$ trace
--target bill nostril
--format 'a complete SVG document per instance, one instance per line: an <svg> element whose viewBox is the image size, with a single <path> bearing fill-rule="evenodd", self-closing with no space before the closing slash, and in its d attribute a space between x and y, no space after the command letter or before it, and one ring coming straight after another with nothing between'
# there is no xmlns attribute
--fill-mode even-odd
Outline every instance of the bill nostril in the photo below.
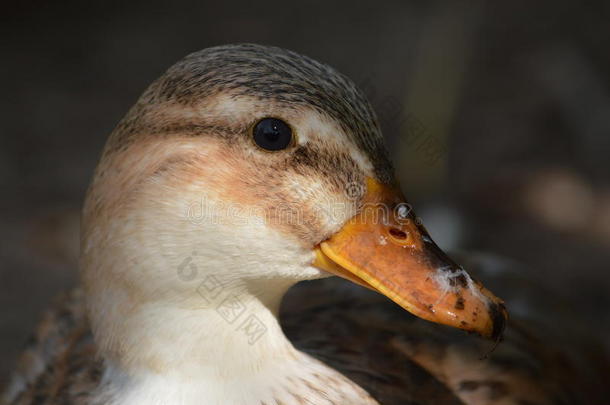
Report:
<svg viewBox="0 0 610 405"><path fill-rule="evenodd" d="M417 244L415 243L416 239L414 239L415 235L409 232L410 231L403 230L397 227L392 226L387 229L388 239L394 244L400 246L404 248L410 247L415 248Z"/></svg>
<svg viewBox="0 0 610 405"><path fill-rule="evenodd" d="M396 228L390 228L389 231L388 231L391 237L401 242L405 242L408 238L408 234L406 232Z"/></svg>

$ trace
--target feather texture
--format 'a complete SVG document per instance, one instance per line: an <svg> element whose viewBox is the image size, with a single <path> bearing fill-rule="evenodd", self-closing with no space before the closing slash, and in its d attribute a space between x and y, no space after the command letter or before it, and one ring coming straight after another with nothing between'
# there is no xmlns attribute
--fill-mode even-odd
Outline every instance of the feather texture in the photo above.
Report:
<svg viewBox="0 0 610 405"><path fill-rule="evenodd" d="M284 331L296 347L338 370L366 390L383 405L492 405L597 404L603 394L601 383L607 374L603 374L603 359L580 358L580 362L573 357L587 352L583 348L572 344L566 353L561 342L543 341L544 332L531 323L512 320L505 339L486 359L481 358L492 348L491 343L448 328L429 323L410 315L382 296L336 278L301 282L288 292L282 305L281 322ZM85 315L82 290L76 289L58 299L54 308L45 314L36 333L23 354L12 383L5 395L5 405L45 405L56 404L87 405L101 377L102 363L95 355L95 348Z"/></svg>

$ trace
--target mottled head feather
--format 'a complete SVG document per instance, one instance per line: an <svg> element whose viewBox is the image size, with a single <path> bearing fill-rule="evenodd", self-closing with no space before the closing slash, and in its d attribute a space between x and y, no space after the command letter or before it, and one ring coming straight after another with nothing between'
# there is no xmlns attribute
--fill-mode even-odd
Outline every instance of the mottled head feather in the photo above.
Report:
<svg viewBox="0 0 610 405"><path fill-rule="evenodd" d="M138 103L115 131L115 138L121 138L122 142L113 142L123 145L133 133L139 131L138 121L142 110L152 105L169 103L188 106L221 92L230 91L233 97L245 96L258 98L262 101L280 103L285 106L308 106L329 117L339 125L350 139L370 160L380 181L391 182L393 172L374 111L364 95L351 80L331 67L294 52L280 48L253 44L236 44L209 48L190 54L173 66L146 91Z"/></svg>

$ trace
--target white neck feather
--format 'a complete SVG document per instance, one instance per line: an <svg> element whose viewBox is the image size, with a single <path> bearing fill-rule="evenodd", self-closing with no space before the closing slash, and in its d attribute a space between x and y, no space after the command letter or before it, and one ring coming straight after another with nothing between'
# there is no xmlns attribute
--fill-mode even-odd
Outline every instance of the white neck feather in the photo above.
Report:
<svg viewBox="0 0 610 405"><path fill-rule="evenodd" d="M108 361L96 404L113 405L175 405L218 405L237 404L246 405L269 404L376 404L367 393L339 373L307 355L296 350L283 334L276 317L280 296L266 302L244 292L226 290L215 290L212 281L208 280L209 291L205 282L199 287L202 303L201 308L173 308L143 307L141 317L145 320L129 339L142 339L142 357L148 361L140 363L135 362L128 368L112 361Z"/></svg>

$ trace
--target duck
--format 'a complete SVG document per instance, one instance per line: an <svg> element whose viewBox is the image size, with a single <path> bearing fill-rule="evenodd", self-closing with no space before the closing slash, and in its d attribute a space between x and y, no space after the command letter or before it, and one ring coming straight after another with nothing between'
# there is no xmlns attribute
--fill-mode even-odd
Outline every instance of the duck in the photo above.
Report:
<svg viewBox="0 0 610 405"><path fill-rule="evenodd" d="M436 245L399 187L373 108L354 83L335 69L293 51L255 44L236 44L207 48L184 57L151 84L109 136L86 196L81 220L80 286L60 297L45 315L20 360L12 381L3 395L3 404L146 405L200 405L541 404L554 403L545 385L531 382L531 366L507 371L506 362L480 358L484 342L500 342L508 321L505 304Z"/></svg>

